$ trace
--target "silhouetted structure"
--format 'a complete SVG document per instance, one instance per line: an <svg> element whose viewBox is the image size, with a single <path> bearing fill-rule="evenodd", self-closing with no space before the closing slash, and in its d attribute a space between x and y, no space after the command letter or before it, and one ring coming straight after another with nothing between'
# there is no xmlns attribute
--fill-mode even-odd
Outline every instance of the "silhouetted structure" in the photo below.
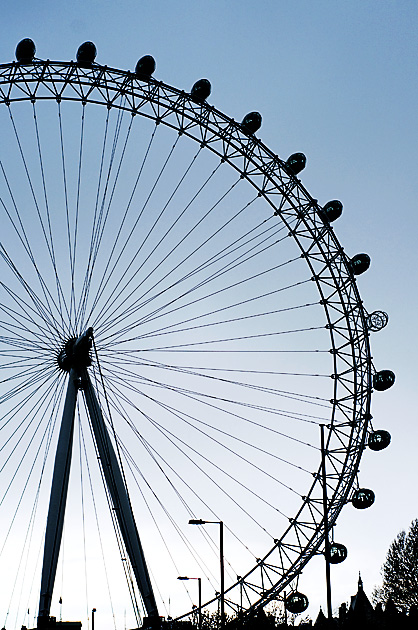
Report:
<svg viewBox="0 0 418 630"><path fill-rule="evenodd" d="M418 628L418 609L414 606L408 611L398 609L390 598L384 607L380 602L374 608L363 589L363 584L360 574L359 576L357 593L351 597L351 600L348 606L344 603L340 605L338 618L334 618L330 622L325 616L321 609L313 626L318 629L349 630L412 630Z"/></svg>

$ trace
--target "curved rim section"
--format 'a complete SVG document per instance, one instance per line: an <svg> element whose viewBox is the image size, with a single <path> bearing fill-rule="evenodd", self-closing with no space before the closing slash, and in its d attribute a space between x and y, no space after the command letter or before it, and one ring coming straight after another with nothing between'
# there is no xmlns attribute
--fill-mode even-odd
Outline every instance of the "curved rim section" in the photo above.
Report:
<svg viewBox="0 0 418 630"><path fill-rule="evenodd" d="M371 360L366 316L348 260L330 225L323 223L318 214L320 207L298 179L287 170L285 163L257 138L243 133L239 124L207 103L196 104L188 94L156 80L140 81L132 73L95 65L87 69L72 62L37 61L27 65L13 63L0 66L0 104L7 106L13 102L50 100L89 103L126 110L133 116L142 116L167 126L188 137L215 154L238 172L271 207L271 212L281 220L300 249L300 255L307 264L320 296L329 332L333 365L334 393L327 437L327 481L329 504L328 522L331 529L349 497L364 446L370 417L371 379ZM275 598L279 592L295 579L310 558L322 548L325 534L323 529L320 469L318 468L302 505L284 533L253 568L226 589L226 599L230 612L237 612L241 609L255 609ZM216 601L216 597L206 602L205 606ZM192 614L190 610L178 619Z"/></svg>

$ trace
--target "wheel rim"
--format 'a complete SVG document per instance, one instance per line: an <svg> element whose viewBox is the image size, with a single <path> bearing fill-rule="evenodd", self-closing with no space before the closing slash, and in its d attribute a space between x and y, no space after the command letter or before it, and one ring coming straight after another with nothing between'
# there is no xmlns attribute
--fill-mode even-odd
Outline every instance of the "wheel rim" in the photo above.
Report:
<svg viewBox="0 0 418 630"><path fill-rule="evenodd" d="M132 126L137 119L149 121L150 143L161 124L177 134L171 145L174 155L179 137L186 137L197 142L198 153L209 152L236 171L236 177L225 189L225 197L242 182L254 189L253 197L240 205L234 200L244 217L247 210L262 202L269 213L264 212L264 221L275 226L263 233L259 223L254 257L262 258L260 242L271 250L273 241L291 240L299 249L298 255L277 264L278 269L294 263L301 257L309 273L302 282L315 284L324 319L332 365L332 391L327 419L315 419L314 424L323 423L328 425L327 443L329 510L328 520L331 528L349 496L365 441L370 414L371 362L365 313L346 257L332 229L318 217L318 205L297 178L288 173L284 163L255 138L244 134L235 122L210 106L193 102L189 95L159 82L138 81L132 74L99 66L83 69L72 63L35 62L29 65L8 64L0 67L0 102L6 105L12 136L19 123L11 114L13 107L32 102L32 109L37 116L41 101L57 102L58 119L65 106L73 102L82 103L81 112L93 105L103 106L105 111L116 112L113 139L122 138L123 113L130 115ZM64 288L53 286L67 274L59 270L56 277L38 281L40 295L31 295L30 300L38 312L36 322L45 321L40 337L50 337L51 341L43 346L39 336L36 351L57 382L55 357L67 337L87 325L92 325L96 333L98 355L110 380L114 375L108 366L116 357L105 316L120 322L120 301L130 299L123 327L116 336L126 346L131 322L139 323L134 314L137 308L147 304L147 294L143 293L142 302L130 294L133 281L113 300L109 297L111 283L103 280L98 289L99 297L96 305L90 295L85 308L73 292L65 303ZM241 577L227 585L226 594L229 610L236 612L243 605L246 610L260 606L272 599L295 578L312 555L322 548L324 537L320 504L321 488L317 471L312 483L284 531L249 569L240 571ZM196 364L176 366L176 372L195 382L203 377L193 375ZM2 263L16 279L10 249L2 247ZM49 318L59 311L62 322L69 318L72 322L62 326L60 335L51 335L56 325ZM21 173L26 173L26 148L17 140L16 161L21 160ZM3 364L9 371L10 339L5 335L2 357ZM152 317L158 317L158 299L154 298L155 307L140 320L142 326ZM70 237L68 267L76 267L74 241ZM252 389L270 397L269 389L254 380L250 384ZM239 310L240 316L225 324L227 330L244 318L244 310ZM6 305L8 318L14 316L19 303L14 300L15 308ZM223 169L213 160L207 176ZM157 362L145 361L148 371L158 370ZM27 249L26 231L21 229L21 247ZM3 199L8 190L9 178L3 175ZM56 304L49 316L45 304L53 302L53 290ZM14 334L23 326L23 315L18 324L11 327ZM13 200L11 196L2 208L13 210ZM145 331L142 336L142 344L153 333ZM84 113L78 120L78 130L84 125ZM124 264L120 247L113 260L120 254L119 265ZM314 404L313 394L301 398ZM38 163L38 183L44 180ZM50 261L56 256L51 247L48 253ZM118 276L120 284L127 281L123 273ZM225 386L236 390L242 387L229 383ZM171 148L166 149L165 158L171 159ZM133 376L128 369L124 374L127 380ZM254 333L261 339L261 325ZM90 311L96 309L96 317L88 317ZM33 269L27 284L34 282ZM193 166L195 152L187 162ZM180 333L178 324L171 337ZM223 197L214 200L222 207ZM97 222L95 230L100 234L101 226ZM252 258L251 249L247 249L248 260ZM166 374L174 367L166 364ZM187 420L187 412L183 409L183 421ZM207 606L216 601L215 597L208 600ZM28 295L32 290L21 284ZM231 249L225 252L232 261ZM250 282L255 286L257 273ZM165 334L157 328L153 334ZM272 333L266 326L266 337ZM110 277L115 282L116 270ZM248 230L243 233L249 242ZM72 206L78 210L77 199ZM221 284L218 291L226 291ZM210 396L210 388L203 395ZM188 609L181 617L189 615Z"/></svg>

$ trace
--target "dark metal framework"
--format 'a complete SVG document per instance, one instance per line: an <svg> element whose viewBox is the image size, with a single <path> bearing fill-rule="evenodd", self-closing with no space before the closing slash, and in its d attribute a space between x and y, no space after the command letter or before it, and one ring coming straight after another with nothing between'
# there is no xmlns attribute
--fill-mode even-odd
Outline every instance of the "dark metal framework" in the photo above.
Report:
<svg viewBox="0 0 418 630"><path fill-rule="evenodd" d="M369 428L373 367L370 353L367 317L347 258L330 225L323 222L318 214L320 207L296 177L291 174L283 161L254 136L243 133L239 124L207 103L195 103L189 94L152 79L145 81L137 79L133 73L94 64L89 68L82 68L73 62L35 61L29 64L12 63L0 66L0 104L6 106L15 101L69 100L125 109L133 116L142 116L167 126L187 136L225 161L253 186L258 195L270 205L272 214L286 226L310 270L312 282L316 284L329 332L333 365L334 392L326 442L327 466L328 528L332 527L344 505L349 501ZM311 557L324 549L324 535L320 465L300 508L284 532L258 562L225 591L226 604L231 614L257 609L273 599L296 578ZM193 614L188 610L182 617ZM215 597L204 606L216 601Z"/></svg>

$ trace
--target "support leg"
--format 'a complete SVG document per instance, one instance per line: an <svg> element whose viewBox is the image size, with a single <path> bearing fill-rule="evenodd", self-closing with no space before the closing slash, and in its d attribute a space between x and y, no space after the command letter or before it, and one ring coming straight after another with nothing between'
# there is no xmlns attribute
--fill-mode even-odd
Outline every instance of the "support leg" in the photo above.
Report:
<svg viewBox="0 0 418 630"><path fill-rule="evenodd" d="M114 449L104 421L100 406L86 369L82 372L83 388L98 451L101 461L103 472L127 552L147 613L149 617L158 617L158 612L146 563L129 498Z"/></svg>
<svg viewBox="0 0 418 630"><path fill-rule="evenodd" d="M70 372L60 431L55 460L45 538L38 622L38 627L48 625L52 597L61 542L71 462L75 411L77 394L76 373L72 368Z"/></svg>

